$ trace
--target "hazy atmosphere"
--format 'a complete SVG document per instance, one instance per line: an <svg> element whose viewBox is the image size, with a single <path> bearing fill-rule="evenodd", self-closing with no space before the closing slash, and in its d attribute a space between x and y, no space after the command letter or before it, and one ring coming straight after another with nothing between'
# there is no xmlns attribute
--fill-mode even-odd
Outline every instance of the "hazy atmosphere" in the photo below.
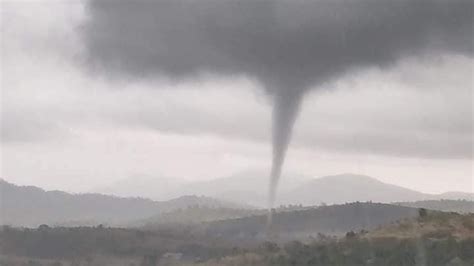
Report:
<svg viewBox="0 0 474 266"><path fill-rule="evenodd" d="M380 36L384 50L371 52L369 58L363 57L371 37L334 36L320 46L325 56L333 57L345 48L329 44L349 37L348 43L359 56L334 61L322 71L320 67L329 64L320 57L300 63L309 47L300 46L298 51L281 53L282 63L263 70L273 61L264 55L251 60L246 50L235 49L228 53L242 60L226 59L224 55L206 55L208 47L223 45L232 40L204 34L206 40L199 42L185 32L186 40L175 34L168 40L186 51L196 50L198 57L183 54L176 63L171 56L155 62L143 60L147 49L157 49L155 56L160 58L159 39L147 31L130 31L130 36L118 33L120 7L107 14L99 3L88 7L84 1L2 1L2 145L1 176L7 181L75 192L85 191L124 179L138 176L175 178L193 181L219 178L251 170L268 170L271 164L272 106L284 104L281 111L296 117L293 136L284 167L285 172L315 177L348 172L373 176L382 181L426 192L473 191L472 89L473 79L472 39L461 17L445 26L449 40L424 47L422 36L413 44L388 45L396 36ZM313 22L302 10L288 8L280 25L268 30L286 30L327 20L328 25L313 30L323 32L342 26L324 16ZM254 12L247 19L262 18L248 23L249 27L265 23L265 7L262 3L253 5ZM289 91L300 90L294 98L304 97L301 103L277 103L287 89L289 85ZM258 38L262 45L256 52L285 49L281 46L266 47L274 36L270 32ZM209 11L197 10L180 26L184 27L203 12L227 13L226 4ZM139 27L142 20L134 19L134 14L148 18L139 5L133 5L129 19L136 20L128 27ZM254 33L236 18L243 45ZM285 78L299 63L304 65L298 77ZM386 9L381 8L369 21L385 20ZM303 35L295 33L293 43L298 46ZM412 31L430 31L430 23ZM399 30L400 37L416 34ZM103 28L108 34L98 34L93 30ZM232 26L223 23L215 32ZM128 46L113 46L129 39ZM276 135L276 141L286 142L285 137ZM404 13L408 23L418 23ZM297 117L288 109L300 109ZM158 16L164 21L171 21L172 17ZM140 52L132 54L131 47L137 47ZM365 12L362 5L354 14ZM461 25L456 31L448 29ZM293 57L295 62L284 63ZM177 5L175 12L182 12Z"/></svg>
<svg viewBox="0 0 474 266"><path fill-rule="evenodd" d="M474 1L466 0L43 0L1 1L0 254L1 266L421 266L474 266L474 104Z"/></svg>

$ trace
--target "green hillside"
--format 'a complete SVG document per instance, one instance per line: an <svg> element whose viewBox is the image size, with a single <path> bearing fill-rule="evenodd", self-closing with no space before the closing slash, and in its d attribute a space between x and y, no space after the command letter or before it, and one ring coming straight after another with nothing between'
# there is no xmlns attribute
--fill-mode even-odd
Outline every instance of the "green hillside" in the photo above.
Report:
<svg viewBox="0 0 474 266"><path fill-rule="evenodd" d="M417 208L422 208L434 210L451 212L466 213L474 213L474 201L468 200L450 200L442 199L440 200L429 200L409 202L399 202L394 204L402 206Z"/></svg>

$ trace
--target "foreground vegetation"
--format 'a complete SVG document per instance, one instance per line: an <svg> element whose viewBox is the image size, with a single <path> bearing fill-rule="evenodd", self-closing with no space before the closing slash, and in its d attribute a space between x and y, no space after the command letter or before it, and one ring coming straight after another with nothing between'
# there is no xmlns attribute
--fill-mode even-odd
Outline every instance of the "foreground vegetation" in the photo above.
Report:
<svg viewBox="0 0 474 266"><path fill-rule="evenodd" d="M325 243L317 242L306 244L299 242L292 242L282 247L274 246L268 243L268 247L255 252L247 253L237 256L221 258L204 263L194 265L276 265L352 265L391 265L395 266L412 265L429 265L433 266L458 265L474 265L474 239L457 240L453 238L432 240L428 238L414 239L375 239L357 238L355 239L346 239L342 241L334 241Z"/></svg>
<svg viewBox="0 0 474 266"><path fill-rule="evenodd" d="M45 225L35 229L24 229L5 227L0 231L0 265L4 266L122 266L152 266L163 265L188 266L193 265L204 266L265 265L426 265L434 266L440 265L474 265L474 215L428 211L420 208L418 217L402 220L370 231L362 230L348 232L342 237L319 234L315 237L301 239L297 241L283 242L278 239L274 242L240 241L213 236L204 231L181 225L172 226L151 231L132 229L106 228L102 226L69 228L51 228Z"/></svg>
<svg viewBox="0 0 474 266"><path fill-rule="evenodd" d="M448 265L455 266L474 265L474 214L461 215L456 213L448 213L428 211L420 208L418 219L407 219L385 227L369 232L363 230L359 232L348 232L344 238L338 239L322 235L318 238L308 243L294 241L281 246L268 242L253 251L238 255L214 259L204 263L190 265L210 266L239 265L323 265L382 265L405 266L417 265L444 266Z"/></svg>

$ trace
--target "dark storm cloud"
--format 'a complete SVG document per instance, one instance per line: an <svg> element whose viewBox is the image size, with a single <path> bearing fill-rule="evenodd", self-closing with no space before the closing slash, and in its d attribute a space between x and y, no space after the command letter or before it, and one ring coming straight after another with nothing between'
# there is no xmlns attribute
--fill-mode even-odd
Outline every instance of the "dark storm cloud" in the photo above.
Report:
<svg viewBox="0 0 474 266"><path fill-rule="evenodd" d="M385 66L402 57L417 54L421 49L434 51L445 50L472 53L472 1L420 1L415 0L403 1L373 0L351 1L193 1L108 1L92 0L88 7L89 19L85 26L84 36L90 61L95 65L103 67L107 73L116 72L136 77L163 75L177 77L186 77L206 71L228 74L244 74L258 79L271 94L282 91L286 94L313 86L352 68L367 65Z"/></svg>
<svg viewBox="0 0 474 266"><path fill-rule="evenodd" d="M385 67L402 58L427 53L437 53L445 51L472 54L472 44L473 0L425 0L293 1L283 0L261 1L248 0L224 1L207 0L111 1L91 0L88 7L89 18L84 28L84 39L89 62L94 69L113 76L132 78L154 77L158 75L175 78L189 78L204 72L216 73L226 75L246 75L258 81L274 101L273 122L273 183L276 184L290 139L292 126L298 113L302 97L309 88L316 88L348 71L367 66Z"/></svg>

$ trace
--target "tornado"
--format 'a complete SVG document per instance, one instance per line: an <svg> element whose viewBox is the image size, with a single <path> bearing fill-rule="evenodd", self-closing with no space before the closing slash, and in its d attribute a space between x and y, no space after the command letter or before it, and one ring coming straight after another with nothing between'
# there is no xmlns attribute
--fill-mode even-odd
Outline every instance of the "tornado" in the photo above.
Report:
<svg viewBox="0 0 474 266"><path fill-rule="evenodd" d="M87 19L79 29L84 48L84 69L112 80L133 81L163 77L175 80L190 80L207 73L223 76L244 76L253 79L272 101L272 162L268 193L268 209L272 209L275 202L277 188L288 148L291 140L292 130L301 107L302 100L307 92L327 88L327 84L336 81L348 74L370 68L385 69L408 57L412 58L452 54L473 55L473 15L474 1L468 0L361 0L357 1L321 0L308 1L302 0L228 0L224 1L204 0L161 0L157 1L141 0L132 1L90 0L86 2Z"/></svg>
<svg viewBox="0 0 474 266"><path fill-rule="evenodd" d="M270 174L270 182L268 194L268 208L270 209L274 207L277 186L280 178L283 165L291 138L293 126L300 108L302 96L300 92L291 96L281 95L276 95L273 103L272 122L272 149L273 147L272 156L272 164Z"/></svg>

